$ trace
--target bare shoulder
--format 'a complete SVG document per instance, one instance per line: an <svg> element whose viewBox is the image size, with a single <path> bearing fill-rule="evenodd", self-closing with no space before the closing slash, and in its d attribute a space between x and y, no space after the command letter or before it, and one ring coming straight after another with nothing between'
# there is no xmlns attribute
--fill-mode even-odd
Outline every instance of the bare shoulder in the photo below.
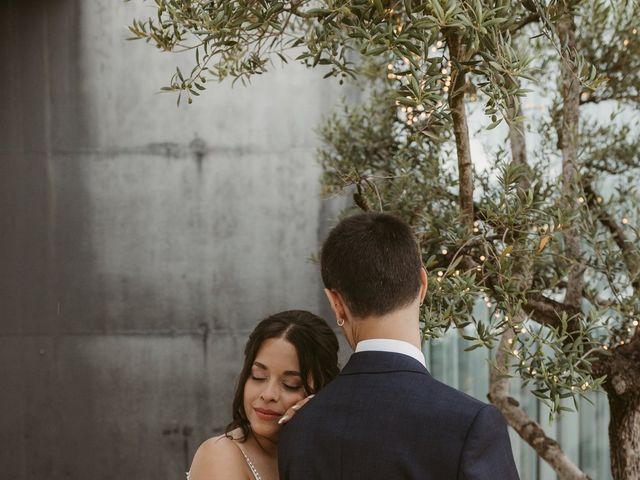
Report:
<svg viewBox="0 0 640 480"><path fill-rule="evenodd" d="M190 471L190 480L246 480L250 479L249 473L243 456L237 445L235 445L233 440L223 435L206 440L198 449L193 460Z"/></svg>

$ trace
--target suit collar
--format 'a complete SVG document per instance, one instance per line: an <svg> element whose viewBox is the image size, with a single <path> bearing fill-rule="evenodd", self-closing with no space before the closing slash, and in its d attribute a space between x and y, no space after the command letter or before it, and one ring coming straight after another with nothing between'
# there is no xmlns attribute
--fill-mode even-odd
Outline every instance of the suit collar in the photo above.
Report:
<svg viewBox="0 0 640 480"><path fill-rule="evenodd" d="M386 373L402 371L406 371L429 375L428 370L417 360L404 354L392 352L372 351L354 352L340 374L347 375L365 373Z"/></svg>
<svg viewBox="0 0 640 480"><path fill-rule="evenodd" d="M355 352L370 351L382 351L400 353L407 355L419 361L422 365L426 367L424 355L422 351L410 343L399 340L384 338L374 338L361 341L356 345Z"/></svg>

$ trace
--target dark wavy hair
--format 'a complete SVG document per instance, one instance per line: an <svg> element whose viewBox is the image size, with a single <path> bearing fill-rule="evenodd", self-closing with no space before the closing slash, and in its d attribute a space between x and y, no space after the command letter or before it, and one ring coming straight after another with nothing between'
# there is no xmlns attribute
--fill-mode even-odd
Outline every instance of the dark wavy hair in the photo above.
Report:
<svg viewBox="0 0 640 480"><path fill-rule="evenodd" d="M246 440L250 430L250 425L244 407L244 389L257 353L265 340L275 338L283 338L292 344L296 350L300 368L301 378L305 392L309 395L317 392L337 376L339 372L338 355L339 344L335 334L328 325L325 320L307 311L299 310L290 310L271 315L260 322L249 336L244 353L244 362L235 391L232 408L232 421L225 427L225 435L230 436L230 432L237 428L241 429L243 436L242 441Z"/></svg>

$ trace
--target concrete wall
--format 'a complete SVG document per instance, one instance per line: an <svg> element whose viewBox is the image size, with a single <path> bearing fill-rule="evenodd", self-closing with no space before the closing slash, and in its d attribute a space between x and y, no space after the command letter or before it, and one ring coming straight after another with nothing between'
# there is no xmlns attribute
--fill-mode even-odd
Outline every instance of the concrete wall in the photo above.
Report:
<svg viewBox="0 0 640 480"><path fill-rule="evenodd" d="M317 141L312 129L346 91L315 73L294 65L254 80L250 89L214 84L192 106L176 108L174 95L157 94L175 67L189 59L160 53L141 42L126 42L126 26L135 16L147 16L152 3L104 0L4 0L0 5L0 352L0 479L180 479L200 441L220 430L229 419L230 400L246 336L255 323L269 313L290 308L303 308L326 314L316 267L308 261L339 207L319 201L318 167L312 158Z"/></svg>

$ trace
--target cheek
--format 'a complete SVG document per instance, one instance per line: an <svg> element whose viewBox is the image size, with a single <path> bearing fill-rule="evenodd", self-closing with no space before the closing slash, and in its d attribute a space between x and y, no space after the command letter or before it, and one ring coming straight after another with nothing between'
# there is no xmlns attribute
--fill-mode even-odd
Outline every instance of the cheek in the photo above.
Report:
<svg viewBox="0 0 640 480"><path fill-rule="evenodd" d="M287 392L282 395L282 401L285 409L288 409L295 404L306 397L306 396L302 390L298 392Z"/></svg>
<svg viewBox="0 0 640 480"><path fill-rule="evenodd" d="M249 382L247 382L244 387L243 402L246 411L248 409L259 394L256 390L256 387Z"/></svg>

